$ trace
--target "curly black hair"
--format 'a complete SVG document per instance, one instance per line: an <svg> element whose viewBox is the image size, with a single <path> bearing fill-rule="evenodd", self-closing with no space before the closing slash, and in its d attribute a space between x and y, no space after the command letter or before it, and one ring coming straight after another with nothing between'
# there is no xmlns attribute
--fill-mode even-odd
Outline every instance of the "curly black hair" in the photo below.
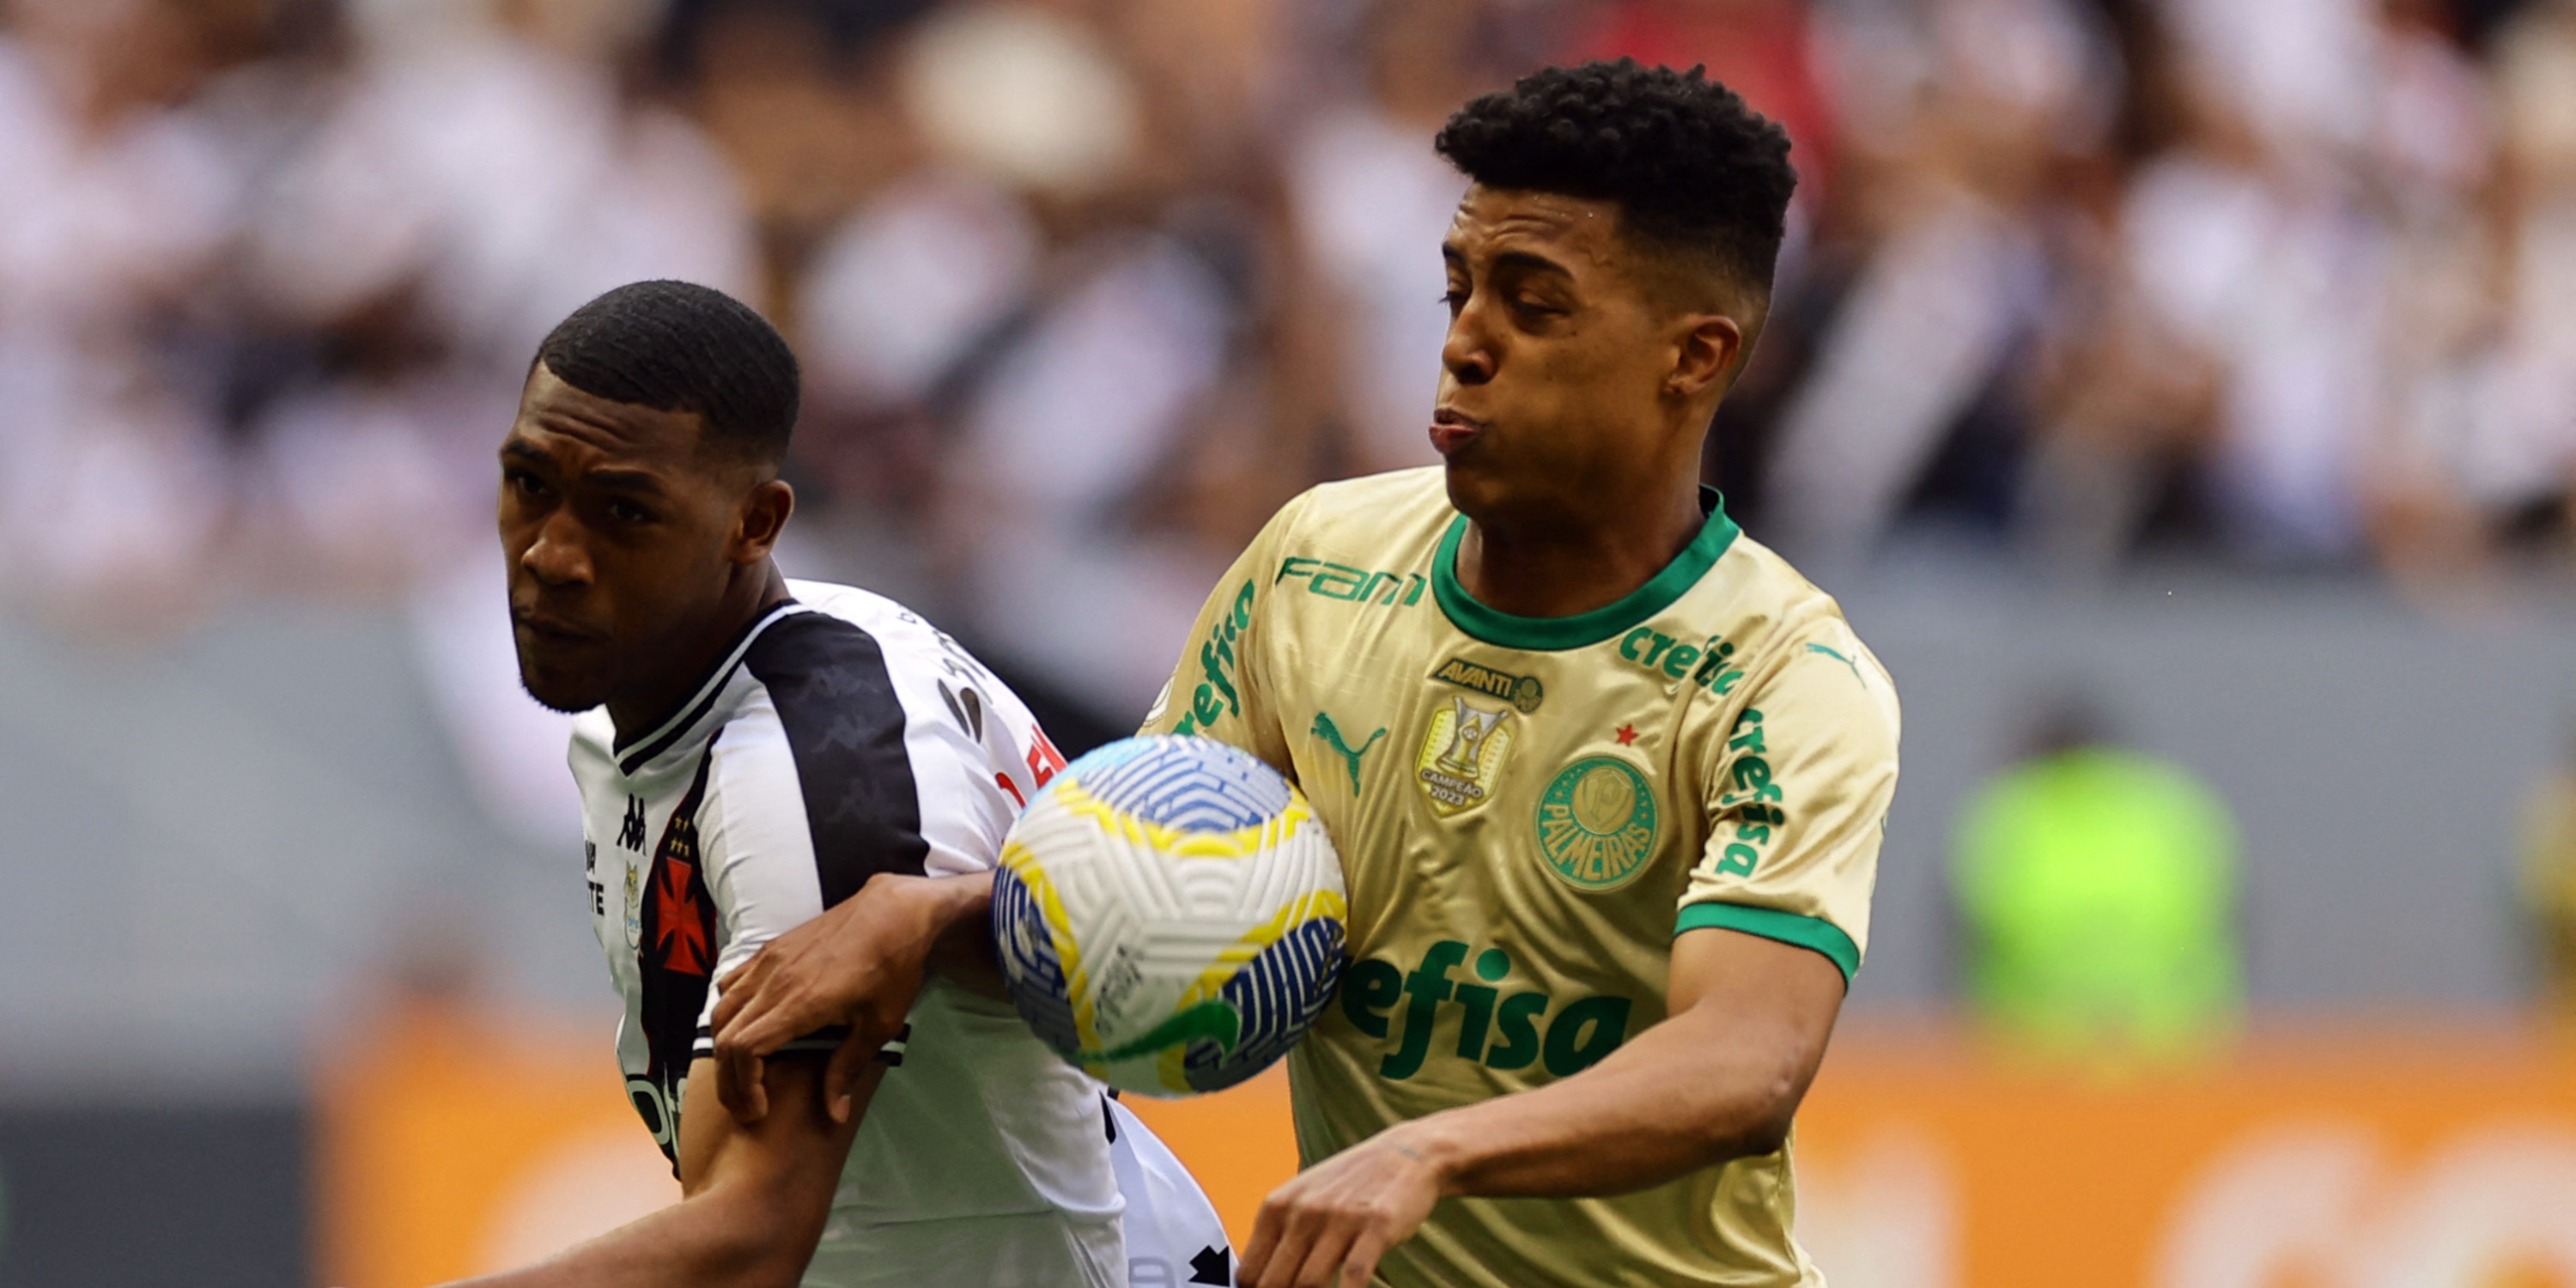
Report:
<svg viewBox="0 0 2576 1288"><path fill-rule="evenodd" d="M773 464L785 457L800 401L801 381L797 361L785 340L757 311L718 290L684 281L656 280L627 284L593 299L565 319L543 341L535 360L571 387L610 401L702 416L706 440Z"/></svg>
<svg viewBox="0 0 2576 1288"><path fill-rule="evenodd" d="M1546 192L1617 203L1629 230L1651 244L1709 254L1742 285L1768 291L1796 178L1787 133L1697 66L1684 73L1623 59L1539 70L1504 90L1477 97L1452 116L1436 138L1436 149L1471 180L1484 187Z"/></svg>

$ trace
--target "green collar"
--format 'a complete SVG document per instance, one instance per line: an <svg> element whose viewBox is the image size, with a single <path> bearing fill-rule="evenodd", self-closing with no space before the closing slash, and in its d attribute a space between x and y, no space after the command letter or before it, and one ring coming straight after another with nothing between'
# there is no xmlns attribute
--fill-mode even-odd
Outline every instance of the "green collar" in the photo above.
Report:
<svg viewBox="0 0 2576 1288"><path fill-rule="evenodd" d="M1714 489L1702 487L1702 506L1708 517L1698 534L1666 567L1632 593L1602 608L1567 617L1527 617L1502 612L1477 601L1458 580L1455 569L1458 550L1469 520L1463 514L1456 517L1437 546L1431 578L1437 602L1452 623L1477 640L1514 649L1546 651L1582 648L1613 638L1662 611L1694 586L1726 551L1740 530L1724 512L1722 498Z"/></svg>

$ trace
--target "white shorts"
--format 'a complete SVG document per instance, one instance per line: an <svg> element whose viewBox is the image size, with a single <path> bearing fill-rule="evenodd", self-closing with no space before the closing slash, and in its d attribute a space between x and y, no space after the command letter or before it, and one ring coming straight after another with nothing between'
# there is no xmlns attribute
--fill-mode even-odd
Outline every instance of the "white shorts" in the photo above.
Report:
<svg viewBox="0 0 2576 1288"><path fill-rule="evenodd" d="M1111 1157L1125 1205L1124 1228L1129 1288L1179 1288L1194 1284L1234 1285L1234 1254L1221 1220L1195 1179L1165 1145L1124 1105L1110 1100L1107 1113L1115 1131Z"/></svg>
<svg viewBox="0 0 2576 1288"><path fill-rule="evenodd" d="M1125 1106L1104 1098L1104 1129L1112 1133L1110 1153L1125 1212L1117 1221L1076 1221L1057 1211L878 1224L859 1230L842 1225L839 1212L805 1273L803 1288L1167 1288L1234 1284L1234 1255L1221 1221L1196 1181L1169 1149Z"/></svg>

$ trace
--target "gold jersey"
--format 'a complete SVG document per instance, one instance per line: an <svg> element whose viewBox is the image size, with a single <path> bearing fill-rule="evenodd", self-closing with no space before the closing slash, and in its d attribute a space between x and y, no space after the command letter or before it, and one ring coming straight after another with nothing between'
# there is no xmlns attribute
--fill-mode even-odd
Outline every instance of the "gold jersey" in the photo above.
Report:
<svg viewBox="0 0 2576 1288"><path fill-rule="evenodd" d="M1630 596L1597 611L1549 620L1506 615L1475 600L1454 576L1465 527L1436 467L1322 485L1282 508L1213 592L1145 731L1195 733L1246 748L1302 785L1340 851L1350 888L1349 959L1338 996L1290 1059L1300 1157L1308 1166L1397 1122L1575 1075L1663 1016L1672 940L1682 931L1719 926L1815 950L1850 975L1861 962L1881 831L1895 785L1899 711L1891 679L1854 636L1835 603L1727 519L1711 492L1703 531L1673 563ZM1442 1202L1420 1232L1386 1255L1379 1275L1396 1288L1821 1284L1791 1235L1794 1195L1787 1151L1708 1168L1643 1192L1596 1200L1468 1199Z"/></svg>

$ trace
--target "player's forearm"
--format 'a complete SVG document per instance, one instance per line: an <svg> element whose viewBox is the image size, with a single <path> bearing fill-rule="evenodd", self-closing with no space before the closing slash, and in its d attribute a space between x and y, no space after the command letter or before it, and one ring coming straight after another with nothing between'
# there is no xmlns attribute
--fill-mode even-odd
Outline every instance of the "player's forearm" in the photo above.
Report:
<svg viewBox="0 0 2576 1288"><path fill-rule="evenodd" d="M924 879L924 897L930 901L936 922L941 928L930 952L929 971L982 994L1006 1000L1008 995L991 929L992 873L985 872L959 876Z"/></svg>
<svg viewBox="0 0 2576 1288"><path fill-rule="evenodd" d="M852 1141L885 1068L873 1062L851 1087L852 1113L835 1123L822 1110L825 1060L809 1055L772 1060L763 1075L780 1110L751 1125L735 1122L716 1101L714 1064L702 1059L692 1066L681 1121L680 1159L685 1195L681 1201L534 1266L456 1284L448 1288L795 1288L821 1237Z"/></svg>
<svg viewBox="0 0 2576 1288"><path fill-rule="evenodd" d="M820 1221L811 1222L812 1230L787 1229L782 1204L744 1187L711 1190L673 1205L540 1264L448 1286L452 1288L794 1288L820 1236Z"/></svg>
<svg viewBox="0 0 2576 1288"><path fill-rule="evenodd" d="M1442 1178L1444 1192L1454 1196L1587 1197L1644 1189L1733 1158L1762 1155L1780 1149L1813 1070L1791 1043L1746 1042L1739 1027L1718 1041L1713 1017L1685 1013L1650 1028L1591 1069L1543 1087L1452 1109L1389 1130L1384 1139L1421 1156Z"/></svg>

